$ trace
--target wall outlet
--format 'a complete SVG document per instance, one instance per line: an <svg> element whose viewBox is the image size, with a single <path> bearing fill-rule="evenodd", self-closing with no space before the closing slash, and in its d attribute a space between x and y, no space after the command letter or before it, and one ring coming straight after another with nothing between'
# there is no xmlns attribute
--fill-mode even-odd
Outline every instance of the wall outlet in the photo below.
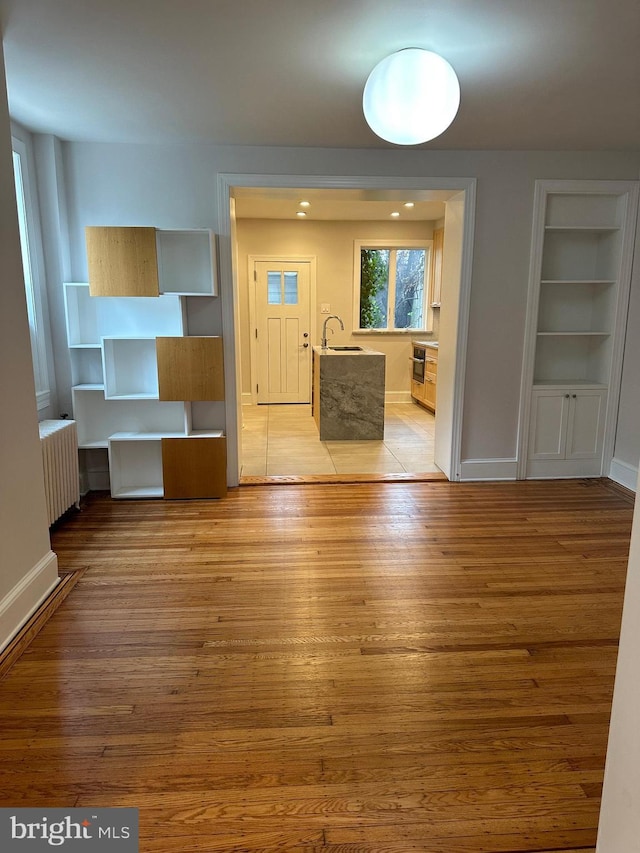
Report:
<svg viewBox="0 0 640 853"><path fill-rule="evenodd" d="M321 308L320 313L323 314L330 314L331 312L330 304L328 303L321 303Z"/></svg>

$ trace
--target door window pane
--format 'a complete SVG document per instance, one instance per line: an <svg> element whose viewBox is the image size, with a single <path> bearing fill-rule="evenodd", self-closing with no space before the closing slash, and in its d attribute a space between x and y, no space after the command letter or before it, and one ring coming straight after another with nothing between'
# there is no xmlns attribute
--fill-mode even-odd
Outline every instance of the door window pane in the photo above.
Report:
<svg viewBox="0 0 640 853"><path fill-rule="evenodd" d="M298 304L298 272L284 272L284 304L289 305L294 305Z"/></svg>
<svg viewBox="0 0 640 853"><path fill-rule="evenodd" d="M424 309L425 271L426 251L422 249L396 249L396 277L394 323L396 329L409 328L421 328L425 325L424 320Z"/></svg>
<svg viewBox="0 0 640 853"><path fill-rule="evenodd" d="M282 304L281 271L270 271L267 273L268 291L268 304L273 305Z"/></svg>

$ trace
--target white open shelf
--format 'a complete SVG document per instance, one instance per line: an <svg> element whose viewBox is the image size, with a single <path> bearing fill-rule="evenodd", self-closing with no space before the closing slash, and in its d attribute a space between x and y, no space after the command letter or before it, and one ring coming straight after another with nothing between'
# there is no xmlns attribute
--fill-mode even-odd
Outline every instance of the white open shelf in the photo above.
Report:
<svg viewBox="0 0 640 853"><path fill-rule="evenodd" d="M538 324L538 333L546 332L607 333L612 329L615 321L615 287L613 283L608 282L570 283L542 282L540 289Z"/></svg>
<svg viewBox="0 0 640 853"><path fill-rule="evenodd" d="M156 338L104 338L102 347L105 390L105 398L113 400L150 399L157 400L159 395L156 344Z"/></svg>
<svg viewBox="0 0 640 853"><path fill-rule="evenodd" d="M111 492L112 498L161 498L164 494L163 488L161 435L155 434L117 433L110 437L108 445Z"/></svg>
<svg viewBox="0 0 640 853"><path fill-rule="evenodd" d="M596 334L554 334L552 335L538 335L537 339L534 370L534 385L580 384L585 383L592 385L606 385L608 381L611 352L611 336Z"/></svg>
<svg viewBox="0 0 640 853"><path fill-rule="evenodd" d="M545 220L546 227L566 228L571 227L595 228L620 227L623 219L623 211L620 196L613 194L598 194L552 193L547 196Z"/></svg>
<svg viewBox="0 0 640 853"><path fill-rule="evenodd" d="M89 385L72 388L74 417L77 421L79 448L107 448L109 437L116 433L126 431L135 433L186 434L185 403L150 400L105 400L103 385Z"/></svg>
<svg viewBox="0 0 640 853"><path fill-rule="evenodd" d="M103 384L104 380L102 361L102 353L100 345L90 345L92 346L75 347L70 349L71 360L72 382L74 386L85 384Z"/></svg>
<svg viewBox="0 0 640 853"><path fill-rule="evenodd" d="M156 237L159 285L161 293L172 294L217 296L217 283L214 235L208 230L156 230Z"/></svg>
<svg viewBox="0 0 640 853"><path fill-rule="evenodd" d="M65 283L64 288L67 334L70 348L100 345L102 337L126 336L135 337L184 335L186 326L184 301L176 294L159 297L91 297L88 283Z"/></svg>
<svg viewBox="0 0 640 853"><path fill-rule="evenodd" d="M619 230L573 229L547 229L545 231L541 279L563 281L590 280L614 280L619 266L621 239Z"/></svg>

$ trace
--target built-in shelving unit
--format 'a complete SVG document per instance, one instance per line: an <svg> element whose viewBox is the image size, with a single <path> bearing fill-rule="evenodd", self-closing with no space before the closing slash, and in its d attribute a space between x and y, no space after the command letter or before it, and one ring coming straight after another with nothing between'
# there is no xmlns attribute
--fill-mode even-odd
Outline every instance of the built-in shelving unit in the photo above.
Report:
<svg viewBox="0 0 640 853"><path fill-rule="evenodd" d="M97 297L153 297L166 294L217 296L215 237L209 230L161 230L149 227L115 227L89 226L85 229L86 235L89 276L91 295Z"/></svg>
<svg viewBox="0 0 640 853"><path fill-rule="evenodd" d="M638 203L638 186L631 182L540 182L536 185L526 358L523 386L523 423L529 424L522 436L527 452L526 461L521 460L521 475L533 477L600 476L608 467L612 450L614 416L618 398L625 323L629 291L632 242Z"/></svg>
<svg viewBox="0 0 640 853"><path fill-rule="evenodd" d="M66 319L72 378L72 399L80 450L106 453L112 497L116 498L191 497L222 497L226 492L226 440L224 434L224 381L221 338L207 333L212 326L211 298L216 292L214 240L208 231L157 231L151 228L87 228L87 247L90 282L64 284ZM155 279L160 286L144 297Z"/></svg>

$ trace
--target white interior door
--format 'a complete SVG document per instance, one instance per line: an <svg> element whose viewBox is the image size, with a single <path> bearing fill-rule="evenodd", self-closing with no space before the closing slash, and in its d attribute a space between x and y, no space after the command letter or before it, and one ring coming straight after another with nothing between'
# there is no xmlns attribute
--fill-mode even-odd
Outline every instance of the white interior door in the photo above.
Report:
<svg viewBox="0 0 640 853"><path fill-rule="evenodd" d="M256 309L257 399L258 403L310 403L310 355L311 351L309 286L310 282L310 262L255 261L254 276L256 287Z"/></svg>

